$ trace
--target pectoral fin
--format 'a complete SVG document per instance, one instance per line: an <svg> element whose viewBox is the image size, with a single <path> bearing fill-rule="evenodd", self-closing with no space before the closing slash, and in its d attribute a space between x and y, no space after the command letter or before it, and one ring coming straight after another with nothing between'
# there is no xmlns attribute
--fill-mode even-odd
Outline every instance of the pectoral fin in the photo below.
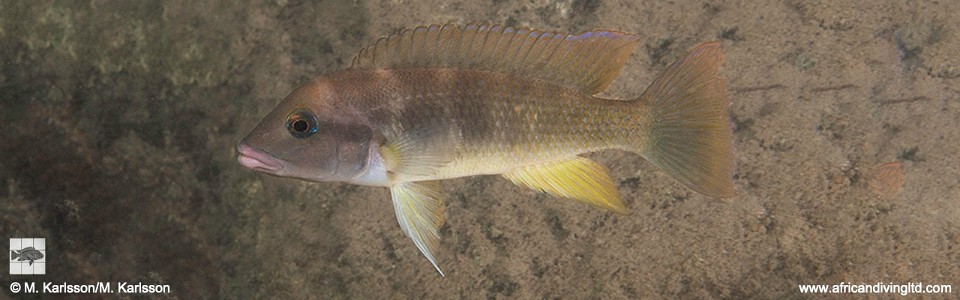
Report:
<svg viewBox="0 0 960 300"><path fill-rule="evenodd" d="M384 159L387 169L395 181L401 182L422 180L436 174L439 168L455 159L460 142L460 137L455 127L450 125L446 122L437 121L402 131L395 129L388 130L388 142L380 148L381 155Z"/></svg>
<svg viewBox="0 0 960 300"><path fill-rule="evenodd" d="M616 188L604 167L589 159L580 157L574 159L548 164L530 166L514 169L502 175L517 185L548 193L552 195L570 198L624 215L627 211L620 198Z"/></svg>
<svg viewBox="0 0 960 300"><path fill-rule="evenodd" d="M418 248L443 277L443 272L439 268L433 255L439 245L439 228L444 222L444 205L440 189L439 181L425 181L421 182L408 182L395 185L390 189L398 221L401 228L406 235L411 238Z"/></svg>

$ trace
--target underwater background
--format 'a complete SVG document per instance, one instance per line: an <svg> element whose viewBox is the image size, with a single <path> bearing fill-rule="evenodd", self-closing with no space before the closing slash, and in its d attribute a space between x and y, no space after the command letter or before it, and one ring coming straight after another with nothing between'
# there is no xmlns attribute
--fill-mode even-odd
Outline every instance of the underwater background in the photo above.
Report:
<svg viewBox="0 0 960 300"><path fill-rule="evenodd" d="M177 1L0 1L0 239L46 237L47 276L12 276L0 270L3 295L12 281L87 283L117 281L169 284L174 293L155 298L660 298L798 298L798 284L887 283L960 284L960 17L960 1L938 1L685 1L543 0L516 1L294 0ZM737 197L721 200L696 194L638 156L614 151L588 155L609 168L630 213L624 216L517 187L496 175L445 181L447 218L437 259L447 276L441 278L398 227L387 189L336 183L310 183L247 171L236 162L235 144L287 93L318 74L346 68L359 49L378 38L415 25L486 22L575 33L602 27L637 34L641 43L608 95L633 99L670 63L698 43L721 40L726 57L721 73L729 85L737 160Z"/></svg>

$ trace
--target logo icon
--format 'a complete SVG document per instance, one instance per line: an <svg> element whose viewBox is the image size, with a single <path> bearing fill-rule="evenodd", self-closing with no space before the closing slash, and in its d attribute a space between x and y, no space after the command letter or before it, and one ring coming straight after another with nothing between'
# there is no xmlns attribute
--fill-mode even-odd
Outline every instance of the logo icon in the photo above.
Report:
<svg viewBox="0 0 960 300"><path fill-rule="evenodd" d="M43 254L38 250L32 247L28 247L19 251L11 250L12 259L19 261L29 260L29 265L32 265L35 260L43 259Z"/></svg>
<svg viewBox="0 0 960 300"><path fill-rule="evenodd" d="M45 238L10 238L10 275L38 275L45 274L46 266L46 255Z"/></svg>

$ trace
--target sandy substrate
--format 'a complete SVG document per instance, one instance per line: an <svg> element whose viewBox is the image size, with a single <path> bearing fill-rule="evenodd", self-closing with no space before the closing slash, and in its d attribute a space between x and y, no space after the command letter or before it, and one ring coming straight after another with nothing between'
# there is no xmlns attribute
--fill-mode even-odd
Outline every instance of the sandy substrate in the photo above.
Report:
<svg viewBox="0 0 960 300"><path fill-rule="evenodd" d="M169 284L180 299L270 297L319 298L802 298L797 284L890 283L950 284L960 289L960 91L960 2L846 1L543 1L251 1L225 3L184 1L0 4L0 238L47 237L49 267L46 276L0 276L0 287L15 281L89 283L106 280ZM448 276L441 278L398 228L387 189L273 178L245 170L236 163L235 144L287 93L313 76L346 67L359 48L381 36L418 24L483 21L570 32L609 28L638 34L641 44L608 95L632 99L673 60L698 43L720 40L727 57L722 73L730 89L738 164L736 198L720 200L697 195L636 155L619 152L589 154L610 169L631 214L623 216L519 188L494 175L445 181L448 210L438 262ZM904 173L902 190L888 187L898 181L877 179L876 165L898 161Z"/></svg>

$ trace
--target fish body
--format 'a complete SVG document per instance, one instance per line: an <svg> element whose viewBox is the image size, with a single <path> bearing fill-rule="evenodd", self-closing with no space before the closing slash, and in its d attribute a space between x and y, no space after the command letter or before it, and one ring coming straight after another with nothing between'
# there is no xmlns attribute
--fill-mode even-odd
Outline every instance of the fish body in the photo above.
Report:
<svg viewBox="0 0 960 300"><path fill-rule="evenodd" d="M391 131L416 130L438 136L418 138L430 141L436 156L445 157L447 161L437 166L435 172L397 173L385 180L368 185L389 186L401 182L448 179L476 175L502 174L521 166L535 165L573 158L579 154L606 149L634 149L645 143L641 134L649 124L645 108L628 102L597 98L576 90L539 79L521 78L485 71L462 70L447 68L418 68L414 69L359 71L332 74L321 78L328 89L342 91L338 110L356 112L363 122L374 128L373 147L389 144L388 135L402 135Z"/></svg>
<svg viewBox="0 0 960 300"><path fill-rule="evenodd" d="M723 57L718 43L701 44L662 73L639 98L624 100L597 97L615 78L637 44L636 36L613 31L594 31L573 35L488 25L432 26L405 31L361 50L350 68L318 77L292 92L238 144L239 162L248 168L274 175L317 181L338 181L364 185L389 187L400 226L439 272L433 253L440 243L438 229L444 221L440 180L467 176L500 174L518 185L572 199L620 213L627 212L605 167L579 154L612 149L636 152L697 192L716 197L731 197L735 193L731 179L734 167L732 141L725 84L717 73Z"/></svg>
<svg viewBox="0 0 960 300"><path fill-rule="evenodd" d="M11 250L11 260L23 261L28 260L30 266L36 260L42 259L45 256L39 251L32 247L27 247L19 251Z"/></svg>

